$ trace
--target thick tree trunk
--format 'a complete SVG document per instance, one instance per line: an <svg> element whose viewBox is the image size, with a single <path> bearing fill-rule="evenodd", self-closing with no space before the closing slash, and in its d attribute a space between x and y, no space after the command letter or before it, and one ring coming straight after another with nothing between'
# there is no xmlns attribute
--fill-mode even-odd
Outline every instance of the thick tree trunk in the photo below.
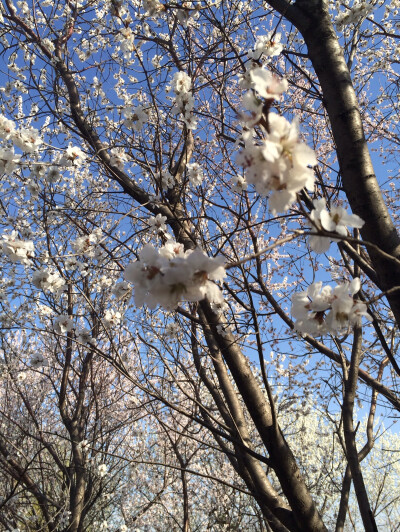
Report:
<svg viewBox="0 0 400 532"><path fill-rule="evenodd" d="M208 324L211 328L219 349L228 367L263 442L268 451L271 464L279 480L284 494L288 500L295 522L295 528L285 521L285 512L280 515L277 508L271 509L290 530L297 530L307 532L327 531L309 491L299 470L293 454L272 414L270 406L251 369L247 358L237 346L232 335L222 336L217 333L218 318L212 311L208 302L204 301L199 304Z"/></svg>

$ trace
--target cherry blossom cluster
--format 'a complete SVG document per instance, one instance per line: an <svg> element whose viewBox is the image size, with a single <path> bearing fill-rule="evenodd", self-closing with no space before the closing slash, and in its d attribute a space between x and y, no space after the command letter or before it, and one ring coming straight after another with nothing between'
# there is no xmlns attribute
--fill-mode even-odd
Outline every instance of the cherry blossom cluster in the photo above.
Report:
<svg viewBox="0 0 400 532"><path fill-rule="evenodd" d="M118 33L116 37L117 42L119 43L119 47L123 55L124 59L129 60L131 57L132 53L135 49L134 39L134 35L130 27L126 27L121 29Z"/></svg>
<svg viewBox="0 0 400 532"><path fill-rule="evenodd" d="M143 105L133 106L128 105L124 107L123 112L125 116L124 122L125 126L134 130L135 131L140 131L148 119L148 115Z"/></svg>
<svg viewBox="0 0 400 532"><path fill-rule="evenodd" d="M59 315L54 321L54 327L55 331L59 334L64 334L72 331L74 327L74 325L73 321L71 317L67 315Z"/></svg>
<svg viewBox="0 0 400 532"><path fill-rule="evenodd" d="M98 228L88 235L84 235L71 242L71 246L74 251L79 255L83 256L87 258L92 258L96 256L96 247L99 243L101 239L102 235L102 230Z"/></svg>
<svg viewBox="0 0 400 532"><path fill-rule="evenodd" d="M183 120L187 128L192 130L197 127L197 121L193 115L194 103L194 98L191 90L192 86L192 80L185 72L181 71L175 73L170 85L166 88L168 92L173 91L175 95L174 104L172 111L175 114L183 114Z"/></svg>
<svg viewBox="0 0 400 532"><path fill-rule="evenodd" d="M288 84L286 78L280 78L267 69L265 65L261 66L256 62L248 62L244 73L240 74L238 83L241 88L245 90L255 89L260 96L269 100L280 100L283 92L287 90ZM258 102L259 105L264 103L260 100L254 97L254 93L251 92L246 94L243 102L246 109L250 110L247 106L251 100L250 95L253 100Z"/></svg>
<svg viewBox="0 0 400 532"><path fill-rule="evenodd" d="M18 164L21 156L14 153L14 148L12 147L10 148L0 148L0 174L6 174L10 175L14 171Z"/></svg>
<svg viewBox="0 0 400 532"><path fill-rule="evenodd" d="M168 323L165 328L165 332L164 333L167 338L169 338L173 339L178 338L181 331L181 326L177 323Z"/></svg>
<svg viewBox="0 0 400 532"><path fill-rule="evenodd" d="M157 249L151 244L146 244L139 254L139 260L128 265L125 271L125 278L134 284L134 296L136 305L141 306L146 303L151 309L159 305L170 310L175 309L181 301L199 301L206 298L213 303L219 303L223 301L222 292L213 281L222 281L225 276L225 269L223 265L223 259L219 257L213 258L209 257L200 249L185 251L182 245L170 240L161 248Z"/></svg>
<svg viewBox="0 0 400 532"><path fill-rule="evenodd" d="M30 127L25 127L17 128L15 122L0 114L0 139L9 140L17 147L26 153L35 153L42 142L39 136L39 133L37 129Z"/></svg>
<svg viewBox="0 0 400 532"><path fill-rule="evenodd" d="M66 287L63 279L57 273L53 272L48 269L44 267L34 272L32 278L32 283L36 288L52 293L58 294L58 295L62 293Z"/></svg>
<svg viewBox="0 0 400 532"><path fill-rule="evenodd" d="M92 336L92 335L91 331L85 328L81 328L83 329L78 330L76 335L76 339L79 343L84 344L89 344L93 345L95 342Z"/></svg>
<svg viewBox="0 0 400 532"><path fill-rule="evenodd" d="M261 141L255 141L253 130L245 131L242 136L245 146L238 156L236 161L245 169L247 182L254 185L258 193L263 196L269 196L269 208L274 215L278 212L286 212L295 201L297 193L305 187L312 191L315 179L312 167L318 163L313 150L299 140L299 131L297 121L290 123L283 117L273 113L268 113L269 131L265 133L265 138Z"/></svg>
<svg viewBox="0 0 400 532"><path fill-rule="evenodd" d="M237 175L233 177L232 181L233 185L232 186L232 190L236 192L241 193L246 190L247 190L247 183L243 176Z"/></svg>
<svg viewBox="0 0 400 532"><path fill-rule="evenodd" d="M100 477L104 477L108 472L108 466L105 464L100 464L98 467L98 473Z"/></svg>
<svg viewBox="0 0 400 532"><path fill-rule="evenodd" d="M75 146L69 145L63 154L59 162L59 166L70 167L77 167L81 166L87 157L86 155L79 147Z"/></svg>
<svg viewBox="0 0 400 532"><path fill-rule="evenodd" d="M158 180L160 181L162 186L164 189L168 189L173 188L175 181L175 177L168 171L162 171L164 172L159 172L157 175Z"/></svg>
<svg viewBox="0 0 400 532"><path fill-rule="evenodd" d="M165 233L167 232L167 228L166 223L167 217L160 214L158 214L154 217L150 217L149 221L149 225L152 231L156 233Z"/></svg>
<svg viewBox="0 0 400 532"><path fill-rule="evenodd" d="M127 155L123 149L119 148L112 148L110 154L110 165L117 167L121 172L124 168L124 164L127 160Z"/></svg>
<svg viewBox="0 0 400 532"><path fill-rule="evenodd" d="M198 163L194 162L195 163L190 163L186 164L186 167L190 183L194 186L200 186L203 180L203 171L201 167Z"/></svg>
<svg viewBox="0 0 400 532"><path fill-rule="evenodd" d="M296 319L295 328L298 332L318 336L330 333L336 335L347 332L351 327L360 325L363 316L371 321L372 319L367 312L367 306L360 301L355 299L354 296L360 289L361 284L359 278L354 278L350 283L346 282L342 284L336 285L332 290L332 286L323 286L321 282L316 282L310 285L307 290L299 293L295 293L292 297L292 316Z"/></svg>
<svg viewBox="0 0 400 532"><path fill-rule="evenodd" d="M199 14L195 7L194 3L191 1L186 1L182 3L182 8L176 8L176 15L178 20L182 25L182 26L186 28L190 22L198 18Z"/></svg>
<svg viewBox="0 0 400 532"><path fill-rule="evenodd" d="M165 9L162 3L157 0L143 0L143 8L148 16L153 17L157 15Z"/></svg>
<svg viewBox="0 0 400 532"><path fill-rule="evenodd" d="M260 67L250 69L251 87L263 98L267 100L275 100L279 101L281 99L282 95L288 88L288 83L286 79L278 77L265 68Z"/></svg>
<svg viewBox="0 0 400 532"><path fill-rule="evenodd" d="M241 114L242 124L248 129L260 124L264 113L265 102L269 105L275 100L280 101L283 93L288 89L288 81L284 78L279 78L263 67L259 67L254 64L246 71L240 82L242 88L251 89L243 96L243 105L248 114Z"/></svg>
<svg viewBox="0 0 400 532"><path fill-rule="evenodd" d="M295 201L297 193L305 187L312 190L315 182L313 167L318 163L314 151L299 139L299 129L297 119L290 123L282 116L266 111L274 100L280 100L282 94L287 88L287 81L276 77L263 66L249 69L248 77L242 79L242 86L248 86L252 89L246 93L243 103L245 107L250 113L250 117L244 117L245 130L242 135L244 149L238 154L237 161L245 170L247 182L254 185L258 193L263 196L269 196L269 206L272 213L286 212ZM263 139L259 141L253 127L259 125L263 133Z"/></svg>
<svg viewBox="0 0 400 532"><path fill-rule="evenodd" d="M277 56L282 52L283 48L281 42L281 33L270 32L267 34L258 36L253 50L249 51L248 54L249 58L258 61L263 56L270 60L272 57Z"/></svg>
<svg viewBox="0 0 400 532"><path fill-rule="evenodd" d="M0 242L0 249L3 253L12 262L20 262L23 264L30 264L32 258L35 256L34 251L34 243L30 240L22 240L18 238L16 232L14 231L9 235L2 235L2 239Z"/></svg>
<svg viewBox="0 0 400 532"><path fill-rule="evenodd" d="M105 314L103 318L103 323L106 328L109 329L120 324L122 317L121 313L112 309L110 309L105 312Z"/></svg>
<svg viewBox="0 0 400 532"><path fill-rule="evenodd" d="M112 290L112 294L119 300L127 298L131 293L131 288L129 284L125 281L123 281L115 284Z"/></svg>
<svg viewBox="0 0 400 532"><path fill-rule="evenodd" d="M374 9L375 5L367 1L363 0L354 3L352 7L347 7L346 11L340 13L337 17L335 21L337 29L340 31L344 26L352 24L356 24L367 16Z"/></svg>
<svg viewBox="0 0 400 532"><path fill-rule="evenodd" d="M143 0L142 4L146 15L153 18L157 18L168 10L170 12L174 13L178 22L185 28L194 20L198 18L199 14L193 2L189 1L182 2L181 5L175 4L163 4L158 0ZM216 5L219 2L215 2Z"/></svg>
<svg viewBox="0 0 400 532"><path fill-rule="evenodd" d="M331 207L330 213L326 207L325 199L313 200L314 209L310 212L310 219L313 227L318 229L337 233L342 236L347 236L348 232L347 227L360 228L366 223L357 215L353 214L348 214L346 210L342 207ZM310 248L317 253L323 253L327 252L330 246L330 238L328 237L314 235L310 237L309 242Z"/></svg>

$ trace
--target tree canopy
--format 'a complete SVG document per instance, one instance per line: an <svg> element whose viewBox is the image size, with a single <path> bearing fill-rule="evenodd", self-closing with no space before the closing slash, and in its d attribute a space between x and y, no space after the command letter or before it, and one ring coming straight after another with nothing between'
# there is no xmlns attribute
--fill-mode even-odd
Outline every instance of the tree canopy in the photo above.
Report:
<svg viewBox="0 0 400 532"><path fill-rule="evenodd" d="M398 346L400 318L400 254L398 173L399 137L399 2L303 0L166 2L158 0L18 0L0 0L0 185L1 189L0 292L0 527L6 531L256 531L399 530L400 445L395 423L400 409Z"/></svg>

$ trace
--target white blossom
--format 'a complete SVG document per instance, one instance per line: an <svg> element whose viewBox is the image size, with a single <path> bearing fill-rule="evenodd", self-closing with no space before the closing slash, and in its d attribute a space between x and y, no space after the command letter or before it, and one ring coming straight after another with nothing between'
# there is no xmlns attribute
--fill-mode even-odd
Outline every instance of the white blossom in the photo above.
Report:
<svg viewBox="0 0 400 532"><path fill-rule="evenodd" d="M176 95L186 94L191 91L192 83L190 76L183 71L180 71L175 73L170 84L170 88L174 91Z"/></svg>
<svg viewBox="0 0 400 532"><path fill-rule="evenodd" d="M194 163L190 163L186 164L186 168L187 170L190 183L194 186L200 186L203 180L203 171L199 164L195 162Z"/></svg>
<svg viewBox="0 0 400 532"><path fill-rule="evenodd" d="M282 95L288 88L288 83L286 79L278 77L270 71L263 67L255 68L250 71L250 77L252 82L252 86L258 93L262 97L268 100L272 99L279 101Z"/></svg>
<svg viewBox="0 0 400 532"><path fill-rule="evenodd" d="M17 0L17 5L21 11L21 12L23 15L27 15L30 13L30 9L27 2L23 0L19 0L18 2Z"/></svg>
<svg viewBox="0 0 400 532"><path fill-rule="evenodd" d="M40 186L34 180L30 179L28 179L26 183L26 187L29 192L30 192L31 196L33 199L37 199L40 191Z"/></svg>
<svg viewBox="0 0 400 532"><path fill-rule="evenodd" d="M157 0L143 0L143 8L148 16L153 17L165 9L162 3Z"/></svg>
<svg viewBox="0 0 400 532"><path fill-rule="evenodd" d="M117 325L121 322L122 318L122 314L118 311L112 310L107 310L103 318L103 323L106 328L110 328Z"/></svg>
<svg viewBox="0 0 400 532"><path fill-rule="evenodd" d="M42 142L41 138L39 136L39 131L31 127L30 127L28 128L22 128L18 130L12 135L12 139L13 143L23 151L27 153L34 153L38 148Z"/></svg>
<svg viewBox="0 0 400 532"><path fill-rule="evenodd" d="M83 255L84 257L91 258L95 256L96 252L95 246L99 243L102 233L101 229L97 229L91 233L77 238L71 242L71 246L74 251L79 255Z"/></svg>
<svg viewBox="0 0 400 532"><path fill-rule="evenodd" d="M127 160L127 156L123 149L117 148L112 148L111 151L110 161L110 165L117 167L121 172L124 168L124 164Z"/></svg>
<svg viewBox="0 0 400 532"><path fill-rule="evenodd" d="M168 323L165 328L165 336L171 338L177 338L181 330L181 326L177 323Z"/></svg>
<svg viewBox="0 0 400 532"><path fill-rule="evenodd" d="M193 114L194 104L194 98L191 91L192 81L190 77L185 72L181 71L175 73L170 85L166 88L168 92L172 90L175 94L174 105L172 111L173 114L183 114L183 119L188 129L195 129L197 126L197 122Z"/></svg>
<svg viewBox="0 0 400 532"><path fill-rule="evenodd" d="M78 147L70 145L65 151L59 163L62 166L70 167L73 166L77 167L81 166L87 157L83 151Z"/></svg>
<svg viewBox="0 0 400 532"><path fill-rule="evenodd" d="M151 62L154 68L161 68L161 63L164 57L164 56L156 54L152 59Z"/></svg>
<svg viewBox="0 0 400 532"><path fill-rule="evenodd" d="M270 32L265 35L261 35L257 37L256 42L254 46L254 50L248 52L248 56L256 61L260 59L262 55L266 56L268 60L272 57L277 56L282 52L283 48L281 42L281 33Z"/></svg>
<svg viewBox="0 0 400 532"><path fill-rule="evenodd" d="M130 60L132 53L135 49L134 39L134 35L130 27L125 27L120 30L116 35L116 39L120 46L120 50L122 51L124 58Z"/></svg>
<svg viewBox="0 0 400 532"><path fill-rule="evenodd" d="M295 293L292 297L292 315L296 320L295 325L295 329L300 332L307 333L315 336L322 335L329 333L337 335L347 331L351 326L361 325L361 318L365 316L368 320L372 319L367 312L367 306L359 300L354 299L354 295L360 290L361 284L359 278L354 278L350 283L346 282L335 286L333 290L330 286L323 286L321 282L316 282L310 285L306 292Z"/></svg>
<svg viewBox="0 0 400 532"><path fill-rule="evenodd" d="M77 341L82 344L94 344L94 339L90 330L83 328L84 329L79 329L76 336Z"/></svg>
<svg viewBox="0 0 400 532"><path fill-rule="evenodd" d="M38 162L32 164L32 169L30 177L34 177L41 178L43 177L46 171L46 165L40 162Z"/></svg>
<svg viewBox="0 0 400 532"><path fill-rule="evenodd" d="M115 295L118 300L123 299L127 297L131 294L131 288L129 284L125 281L123 281L118 283L114 286L112 290L112 294Z"/></svg>
<svg viewBox="0 0 400 532"><path fill-rule="evenodd" d="M180 23L186 28L188 25L191 18L197 18L199 15L197 11L192 10L188 9L194 7L193 2L189 1L186 1L183 3L184 9L179 9L179 7L176 11L177 18Z"/></svg>
<svg viewBox="0 0 400 532"><path fill-rule="evenodd" d="M24 382L26 380L27 376L28 375L24 372L19 372L16 378L17 382L20 383Z"/></svg>
<svg viewBox="0 0 400 532"><path fill-rule="evenodd" d="M229 310L229 306L225 300L223 300L219 302L215 302L211 303L211 307L214 312L218 315L222 315Z"/></svg>
<svg viewBox="0 0 400 532"><path fill-rule="evenodd" d="M273 214L286 211L296 200L296 194L304 187L312 189L314 185L314 173L312 167L318 164L313 150L299 140L299 134L297 121L290 123L283 117L273 113L268 113L269 129L264 140L256 143L253 139L252 130L246 131L242 135L245 145L237 158L237 162L246 169L246 182L255 185L256 191L261 195L265 196L269 194L269 207Z"/></svg>
<svg viewBox="0 0 400 532"><path fill-rule="evenodd" d="M313 228L320 229L331 232L335 232L342 236L347 236L348 232L347 227L360 228L366 223L357 215L353 214L348 214L346 210L342 207L338 207L332 206L330 212L326 208L325 200L323 198L318 200L313 201L314 208L310 214L310 218ZM310 237L309 242L310 248L317 253L325 253L330 248L330 238L328 237L314 235Z"/></svg>
<svg viewBox="0 0 400 532"><path fill-rule="evenodd" d="M41 44L46 47L49 52L53 52L55 50L55 46L53 42L48 38L45 38L41 40ZM43 7L43 2L42 5Z"/></svg>
<svg viewBox="0 0 400 532"><path fill-rule="evenodd" d="M36 288L53 293L59 294L65 289L65 285L64 281L58 274L52 272L46 268L41 268L33 273L32 279L32 283Z"/></svg>
<svg viewBox="0 0 400 532"><path fill-rule="evenodd" d="M163 188L165 189L169 189L173 187L175 182L175 180L174 176L169 173L171 172L166 171L164 172L160 173L161 183Z"/></svg>
<svg viewBox="0 0 400 532"><path fill-rule="evenodd" d="M57 333L62 334L72 331L73 327L73 321L71 317L67 315L59 315L54 321L54 328Z"/></svg>
<svg viewBox="0 0 400 532"><path fill-rule="evenodd" d="M78 445L81 450L86 450L87 446L88 448L89 442L88 440L83 440L81 441L80 441Z"/></svg>
<svg viewBox="0 0 400 532"><path fill-rule="evenodd" d="M125 273L125 278L134 284L135 302L138 307L146 303L151 308L155 308L158 304L168 309L174 309L182 301L199 301L207 297L210 302L219 302L223 300L221 291L213 281L222 281L225 275L222 258L210 258L200 249L184 251L183 246L171 240L164 247L157 249L150 244L146 245L139 254L139 260L127 266Z"/></svg>
<svg viewBox="0 0 400 532"><path fill-rule="evenodd" d="M42 140L39 135L39 131L32 127L22 127L18 129L13 121L0 114L0 138L7 140L11 140L15 146L19 148L26 153L35 153L42 142Z"/></svg>
<svg viewBox="0 0 400 532"><path fill-rule="evenodd" d="M22 240L16 237L16 233L12 231L11 235L2 235L2 241L0 241L0 248L2 251L8 258L12 262L20 262L23 264L31 264L31 259L35 256L34 249L34 243L30 240Z"/></svg>
<svg viewBox="0 0 400 532"><path fill-rule="evenodd" d="M43 318L49 316L53 314L53 310L49 307L46 305L39 304L38 307L38 311L40 318Z"/></svg>
<svg viewBox="0 0 400 532"><path fill-rule="evenodd" d="M245 146L238 155L237 162L245 169L247 182L255 185L256 191L261 195L265 196L269 195L269 208L274 215L278 212L287 211L296 199L297 193L304 187L312 189L315 181L313 168L317 163L316 156L313 150L299 140L299 131L297 119L290 123L282 116L272 113L264 116L264 104L250 91L245 95L244 105L250 112L250 117L242 116L246 128L241 136ZM280 99L281 95L287 88L287 81L276 77L269 71L262 67L253 66L242 79L246 86L253 89L265 100ZM264 121L261 125L264 132L264 137L261 141L252 128L256 124L260 123L263 117Z"/></svg>
<svg viewBox="0 0 400 532"><path fill-rule="evenodd" d="M14 170L18 164L19 160L20 160L20 156L14 153L14 148L13 147L9 148L0 148L0 174L6 174L10 175Z"/></svg>
<svg viewBox="0 0 400 532"><path fill-rule="evenodd" d="M124 122L125 126L134 130L135 131L140 131L144 125L148 120L148 115L143 105L139 105L137 106L126 106L123 111L125 118Z"/></svg>
<svg viewBox="0 0 400 532"><path fill-rule="evenodd" d="M59 168L56 166L51 166L45 176L46 181L50 183L55 183L59 181L61 177Z"/></svg>
<svg viewBox="0 0 400 532"><path fill-rule="evenodd" d="M255 95L254 91L247 91L243 97L242 103L244 108L249 113L242 113L240 116L242 125L248 128L254 127L255 125L259 123L262 117L263 113L264 102L259 98Z"/></svg>
<svg viewBox="0 0 400 532"><path fill-rule="evenodd" d="M82 262L78 261L78 258L74 256L70 256L65 259L65 261L64 266L66 270L70 270L83 269L84 265Z"/></svg>
<svg viewBox="0 0 400 532"><path fill-rule="evenodd" d="M339 31L343 29L343 25L344 26L352 24L356 24L366 17L373 10L375 6L373 3L363 0L357 1L350 7L346 6L346 11L339 13L335 21L336 26Z"/></svg>
<svg viewBox="0 0 400 532"><path fill-rule="evenodd" d="M246 90L252 88L251 72L254 68L258 67L253 63L247 63L245 66L245 71L239 74L238 75L238 84L241 89Z"/></svg>
<svg viewBox="0 0 400 532"><path fill-rule="evenodd" d="M246 190L247 190L248 184L246 181L243 176L237 175L232 178L233 183L232 187L231 187L233 191L240 193Z"/></svg>
<svg viewBox="0 0 400 532"><path fill-rule="evenodd" d="M152 230L157 233L163 233L167 231L167 228L165 223L167 219L167 217L160 214L157 214L155 217L153 216L149 218L149 225Z"/></svg>
<svg viewBox="0 0 400 532"><path fill-rule="evenodd" d="M15 124L12 120L8 119L3 115L0 114L0 138L7 140L13 137L16 128Z"/></svg>

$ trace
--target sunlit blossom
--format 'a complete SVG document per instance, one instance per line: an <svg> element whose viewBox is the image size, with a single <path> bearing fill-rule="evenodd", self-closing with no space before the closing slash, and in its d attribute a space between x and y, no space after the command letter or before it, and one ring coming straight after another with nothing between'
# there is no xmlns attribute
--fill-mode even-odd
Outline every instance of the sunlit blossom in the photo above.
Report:
<svg viewBox="0 0 400 532"><path fill-rule="evenodd" d="M286 211L296 200L296 194L304 187L312 190L315 180L313 168L317 163L317 159L313 150L299 140L299 133L297 121L290 123L283 117L273 113L268 113L269 129L263 141L256 141L253 137L252 129L243 133L244 147L237 157L237 161L245 170L247 182L254 185L259 194L265 196L269 195L269 206L273 214Z"/></svg>
<svg viewBox="0 0 400 532"><path fill-rule="evenodd" d="M201 167L198 163L194 162L195 163L190 163L185 166L187 170L190 183L194 186L200 186L203 180L203 171Z"/></svg>
<svg viewBox="0 0 400 532"><path fill-rule="evenodd" d="M248 52L248 55L251 59L258 60L264 55L269 61L273 57L278 56L282 52L283 48L281 42L281 33L270 32L265 35L259 35L256 40L254 47L254 49Z"/></svg>
<svg viewBox="0 0 400 532"><path fill-rule="evenodd" d="M360 301L355 299L354 295L361 289L360 278L354 278L350 283L346 282L333 288L329 286L323 286L322 282L316 282L310 285L306 291L295 293L292 297L292 315L296 320L295 325L295 329L300 332L318 336L329 333L337 335L347 331L351 327L360 325L362 317L364 317L371 322L371 318L367 311L367 306Z"/></svg>
<svg viewBox="0 0 400 532"><path fill-rule="evenodd" d="M199 301L205 298L212 302L219 302L223 300L221 291L213 281L222 281L225 275L224 262L220 257L213 258L209 257L200 249L184 251L182 246L173 241L169 241L163 248L157 249L150 244L146 245L139 254L139 260L127 266L125 273L125 278L134 284L135 303L138 307L147 304L151 309L159 305L169 309L174 309L182 301Z"/></svg>
<svg viewBox="0 0 400 532"><path fill-rule="evenodd" d="M54 321L54 330L60 334L64 334L68 332L72 331L74 325L71 317L67 315L59 315Z"/></svg>
<svg viewBox="0 0 400 532"><path fill-rule="evenodd" d="M17 237L15 232L13 232L9 235L2 235L2 239L0 241L0 248L4 255L12 262L20 262L23 264L31 264L31 259L35 256L34 249L34 243L30 240L22 240Z"/></svg>
<svg viewBox="0 0 400 532"><path fill-rule="evenodd" d="M310 216L311 224L313 229L320 229L331 232L335 232L342 236L348 236L348 231L347 227L358 228L362 228L365 222L357 215L353 214L348 214L346 210L342 207L332 206L330 211L327 210L324 198L313 201L314 209L311 211ZM313 234L309 239L310 248L317 253L325 253L330 248L330 238Z"/></svg>

